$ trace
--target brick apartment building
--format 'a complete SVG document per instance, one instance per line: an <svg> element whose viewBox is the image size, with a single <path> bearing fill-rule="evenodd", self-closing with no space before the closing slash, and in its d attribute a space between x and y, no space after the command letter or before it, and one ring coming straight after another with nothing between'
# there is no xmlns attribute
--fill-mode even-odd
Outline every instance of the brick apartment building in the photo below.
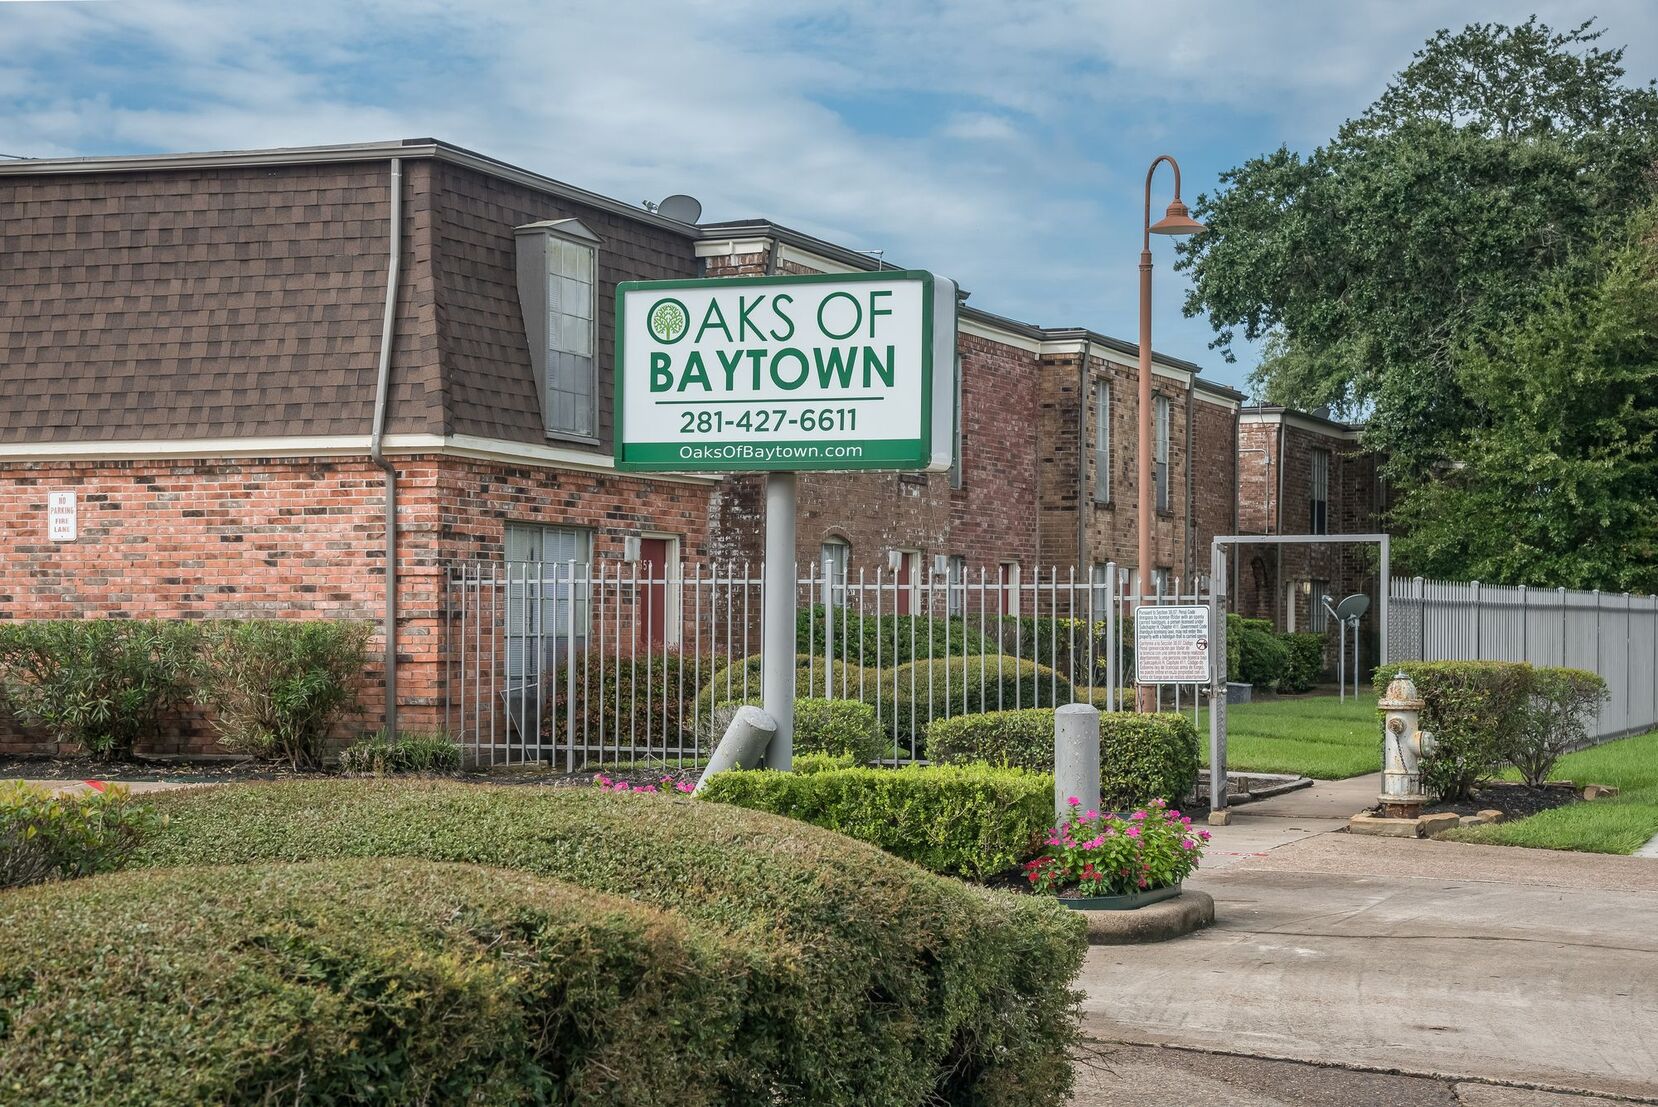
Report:
<svg viewBox="0 0 1658 1107"><path fill-rule="evenodd" d="M396 694L404 725L434 725L443 696L442 631L447 567L461 560L615 560L633 547L648 561L759 558L761 479L617 474L610 459L614 286L622 280L877 269L875 259L768 222L686 224L431 139L343 147L0 163L0 618L336 616L381 621L394 569ZM900 564L917 578L946 562L951 573L1012 574L1134 560L1135 347L1088 330L1040 328L962 305L959 461L949 474L810 474L800 480L800 557L852 567ZM1157 356L1158 570L1188 577L1205 566L1208 537L1234 527L1240 394L1200 379L1197 365ZM72 542L48 535L48 493L74 493L77 533ZM379 683L367 695L371 720L384 704Z"/></svg>
<svg viewBox="0 0 1658 1107"><path fill-rule="evenodd" d="M1240 414L1237 495L1240 534L1348 534L1380 532L1388 502L1375 455L1359 448L1361 427L1278 406L1245 407ZM1281 629L1323 632L1329 619L1319 598L1327 594L1337 600L1356 591L1370 595L1374 613L1379 577L1375 548L1369 546L1312 544L1243 548L1232 566L1237 610L1243 615L1272 619ZM1375 621L1373 615L1360 624L1374 658Z"/></svg>

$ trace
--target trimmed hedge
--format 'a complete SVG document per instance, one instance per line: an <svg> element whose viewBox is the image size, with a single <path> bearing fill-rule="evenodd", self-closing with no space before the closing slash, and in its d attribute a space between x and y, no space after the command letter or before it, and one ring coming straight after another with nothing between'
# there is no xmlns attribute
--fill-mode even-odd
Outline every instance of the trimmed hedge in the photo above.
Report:
<svg viewBox="0 0 1658 1107"><path fill-rule="evenodd" d="M1325 635L1307 632L1296 632L1279 635L1279 640L1286 648L1286 665L1277 682L1278 691L1285 693L1304 693L1313 690L1325 668L1324 659Z"/></svg>
<svg viewBox="0 0 1658 1107"><path fill-rule="evenodd" d="M0 889L52 880L84 876L118 867L143 837L158 830L162 821L145 804L133 800L127 788L116 783L101 791L59 793L46 787L15 780L0 783Z"/></svg>
<svg viewBox="0 0 1658 1107"><path fill-rule="evenodd" d="M732 1081L730 1044L740 1032L752 964L742 939L625 898L519 873L510 880L480 866L371 858L361 860L127 872L7 894L0 947L0 1100L39 1107L176 1103L544 1103L713 1104Z"/></svg>
<svg viewBox="0 0 1658 1107"><path fill-rule="evenodd" d="M792 747L795 754L822 754L849 757L852 763L863 764L884 756L886 744L881 736L874 708L855 700L800 698L794 701L794 722ZM718 705L710 719L704 741L710 748L717 743L742 703L728 702ZM757 697L745 702L758 706L760 701Z"/></svg>
<svg viewBox="0 0 1658 1107"><path fill-rule="evenodd" d="M357 780L288 782L166 793L155 802L171 819L168 829L138 856L159 866L390 856L469 862L553 878L674 910L695 925L731 934L752 951L743 1010L713 1099L728 1104L899 1105L1059 1105L1071 1085L1067 1050L1078 1038L1077 996L1068 989L1086 950L1082 921L1053 902L992 892L926 873L869 845L792 820L677 796L476 786L442 781ZM659 1064L646 1048L632 1053L627 1069L651 1069ZM513 883L494 872L494 885ZM117 1057L111 1042L102 1060Z"/></svg>
<svg viewBox="0 0 1658 1107"><path fill-rule="evenodd" d="M159 735L163 714L187 698L187 679L199 635L196 624L151 620L90 619L0 622L0 691L24 725L43 728L56 743L78 744L96 759L116 759L130 756L136 741Z"/></svg>
<svg viewBox="0 0 1658 1107"><path fill-rule="evenodd" d="M699 797L797 819L856 838L935 872L978 879L1004 872L1033 855L1043 834L1053 825L1053 776L979 765L911 766L899 769L851 768L815 771L809 774L759 771L721 773L709 780Z"/></svg>
<svg viewBox="0 0 1658 1107"><path fill-rule="evenodd" d="M585 651L575 656L573 732L592 736L607 735L606 744L614 743L616 734L632 733L645 742L676 741L682 731L689 732L695 719L692 700L696 693L697 658L671 650L664 652L646 651L633 656ZM543 739L551 744L570 727L572 716L570 666L567 660L546 675L540 721Z"/></svg>
<svg viewBox="0 0 1658 1107"><path fill-rule="evenodd" d="M1109 808L1133 807L1159 798L1178 805L1195 787L1200 761L1198 734L1189 717L1175 713L1137 714L1118 712L1101 715L1101 802ZM962 716L932 723L927 732L928 758L939 763L981 762L1052 773L1054 710L1046 708Z"/></svg>
<svg viewBox="0 0 1658 1107"><path fill-rule="evenodd" d="M914 662L883 673L879 695L872 687L865 691L865 702L876 703L889 738L907 752L913 735L918 747L924 747L926 728L935 718L995 711L1007 708L1051 706L1073 702L1074 689L1071 683L1048 666L1000 654L973 658Z"/></svg>
<svg viewBox="0 0 1658 1107"><path fill-rule="evenodd" d="M1403 671L1412 679L1425 703L1419 726L1433 735L1436 748L1422 760L1423 788L1434 799L1458 799L1468 796L1476 784L1495 775L1503 762L1505 736L1522 728L1534 670L1526 663L1466 661L1436 661L1432 662L1399 662L1376 669L1377 690L1384 690L1397 672Z"/></svg>
<svg viewBox="0 0 1658 1107"><path fill-rule="evenodd" d="M879 654L881 666L892 666L920 658L996 653L995 643L959 617L942 618L917 615L884 614L878 617L838 607L834 615L833 655L858 659L873 667ZM797 651L801 654L825 655L825 606L818 604L797 612Z"/></svg>

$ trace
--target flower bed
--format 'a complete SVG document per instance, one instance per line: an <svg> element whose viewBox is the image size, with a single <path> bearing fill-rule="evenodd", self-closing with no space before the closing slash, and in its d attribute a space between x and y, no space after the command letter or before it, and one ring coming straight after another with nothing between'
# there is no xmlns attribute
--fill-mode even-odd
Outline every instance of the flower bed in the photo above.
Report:
<svg viewBox="0 0 1658 1107"><path fill-rule="evenodd" d="M1197 868L1210 832L1192 827L1192 820L1159 799L1126 815L1080 810L1080 800L1071 797L1072 816L1047 836L1044 853L1025 864L1025 874L1033 892L1068 899L1134 895L1177 886Z"/></svg>

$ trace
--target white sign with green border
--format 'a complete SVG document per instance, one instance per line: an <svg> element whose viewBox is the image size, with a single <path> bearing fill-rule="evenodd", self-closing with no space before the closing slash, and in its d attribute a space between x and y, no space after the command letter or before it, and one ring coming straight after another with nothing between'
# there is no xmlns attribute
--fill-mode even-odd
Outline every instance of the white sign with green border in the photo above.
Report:
<svg viewBox="0 0 1658 1107"><path fill-rule="evenodd" d="M948 470L955 441L956 285L924 271L883 272L621 283L617 288L615 420L617 469L640 471Z"/></svg>

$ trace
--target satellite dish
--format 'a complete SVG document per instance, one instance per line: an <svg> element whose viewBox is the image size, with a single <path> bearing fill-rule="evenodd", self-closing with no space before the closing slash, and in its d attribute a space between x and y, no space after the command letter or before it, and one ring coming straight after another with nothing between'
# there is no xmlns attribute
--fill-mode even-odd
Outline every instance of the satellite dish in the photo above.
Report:
<svg viewBox="0 0 1658 1107"><path fill-rule="evenodd" d="M656 213L664 217L688 224L696 224L702 214L702 207L699 201L689 195L675 194L667 197L657 206Z"/></svg>
<svg viewBox="0 0 1658 1107"><path fill-rule="evenodd" d="M1344 597L1336 607L1337 617L1344 620L1355 620L1363 617L1370 607L1370 598L1361 592Z"/></svg>

